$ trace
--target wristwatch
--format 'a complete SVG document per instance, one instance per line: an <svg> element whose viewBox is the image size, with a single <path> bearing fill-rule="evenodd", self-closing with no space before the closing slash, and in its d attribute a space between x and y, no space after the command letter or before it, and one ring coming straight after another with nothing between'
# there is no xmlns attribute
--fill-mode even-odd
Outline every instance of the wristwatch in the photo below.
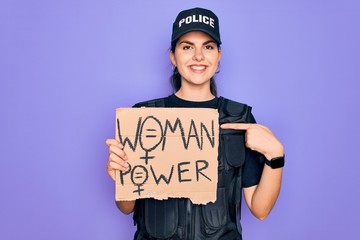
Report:
<svg viewBox="0 0 360 240"><path fill-rule="evenodd" d="M261 162L265 162L265 164L269 166L273 169L275 169L283 167L285 163L285 154L284 156L272 158L273 159L269 160L264 156L261 156L260 161Z"/></svg>

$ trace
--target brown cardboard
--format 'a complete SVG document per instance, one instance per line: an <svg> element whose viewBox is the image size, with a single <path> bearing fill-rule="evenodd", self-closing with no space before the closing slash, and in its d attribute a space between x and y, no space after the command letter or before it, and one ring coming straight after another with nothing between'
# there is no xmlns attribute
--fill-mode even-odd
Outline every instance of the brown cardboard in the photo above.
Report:
<svg viewBox="0 0 360 240"><path fill-rule="evenodd" d="M132 200L143 198L167 199L169 197L183 198L182 197L190 198L194 204L205 204L216 200L218 165L218 140L219 136L218 113L216 109L200 108L118 108L116 112L116 139L121 142L128 157L130 166L127 171L117 171L116 178L116 200Z"/></svg>

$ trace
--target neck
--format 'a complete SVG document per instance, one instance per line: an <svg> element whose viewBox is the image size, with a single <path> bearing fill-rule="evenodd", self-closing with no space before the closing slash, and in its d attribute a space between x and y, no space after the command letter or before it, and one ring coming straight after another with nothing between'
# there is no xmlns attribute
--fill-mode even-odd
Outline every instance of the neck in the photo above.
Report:
<svg viewBox="0 0 360 240"><path fill-rule="evenodd" d="M215 95L211 94L209 86L204 86L200 87L200 86L195 88L193 87L189 88L189 87L183 85L175 94L178 97L185 100L190 101L208 101L214 99Z"/></svg>

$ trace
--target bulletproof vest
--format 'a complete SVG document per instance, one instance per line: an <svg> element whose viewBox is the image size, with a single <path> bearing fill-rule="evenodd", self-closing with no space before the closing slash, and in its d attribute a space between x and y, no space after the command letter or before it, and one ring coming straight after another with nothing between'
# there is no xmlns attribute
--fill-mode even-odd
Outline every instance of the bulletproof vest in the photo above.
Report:
<svg viewBox="0 0 360 240"><path fill-rule="evenodd" d="M158 200L150 198L136 200L135 208L133 217L134 222L137 226L137 231L134 238L135 240L146 239L189 240L207 239L220 240L242 239L241 235L240 214L239 209L241 204L242 182L242 167L245 160L245 131L234 130L230 129L220 129L218 163L218 174L217 199L214 203L210 203L203 205L192 204L190 200L185 198L170 198L167 200ZM228 123L249 123L251 114L251 107L219 96L217 109L219 113L219 124ZM143 102L137 105L141 107L166 107L164 98Z"/></svg>

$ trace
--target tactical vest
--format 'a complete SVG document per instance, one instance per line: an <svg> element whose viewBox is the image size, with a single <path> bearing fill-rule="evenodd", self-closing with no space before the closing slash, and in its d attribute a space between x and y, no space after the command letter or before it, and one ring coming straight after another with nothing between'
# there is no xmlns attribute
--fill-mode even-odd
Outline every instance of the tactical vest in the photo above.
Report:
<svg viewBox="0 0 360 240"><path fill-rule="evenodd" d="M241 240L240 212L242 188L242 167L245 160L245 131L226 129L220 129L219 135L218 174L217 199L214 203L209 203L205 205L200 205L192 204L190 200L185 198L170 198L164 201L152 199L140 199L136 200L134 215L134 222L137 226L137 231L134 240L155 239L180 240L199 240L204 239L223 240ZM217 109L219 113L219 124L228 123L249 123L251 116L251 107L219 96ZM161 98L137 104L141 107L165 107L165 99Z"/></svg>

